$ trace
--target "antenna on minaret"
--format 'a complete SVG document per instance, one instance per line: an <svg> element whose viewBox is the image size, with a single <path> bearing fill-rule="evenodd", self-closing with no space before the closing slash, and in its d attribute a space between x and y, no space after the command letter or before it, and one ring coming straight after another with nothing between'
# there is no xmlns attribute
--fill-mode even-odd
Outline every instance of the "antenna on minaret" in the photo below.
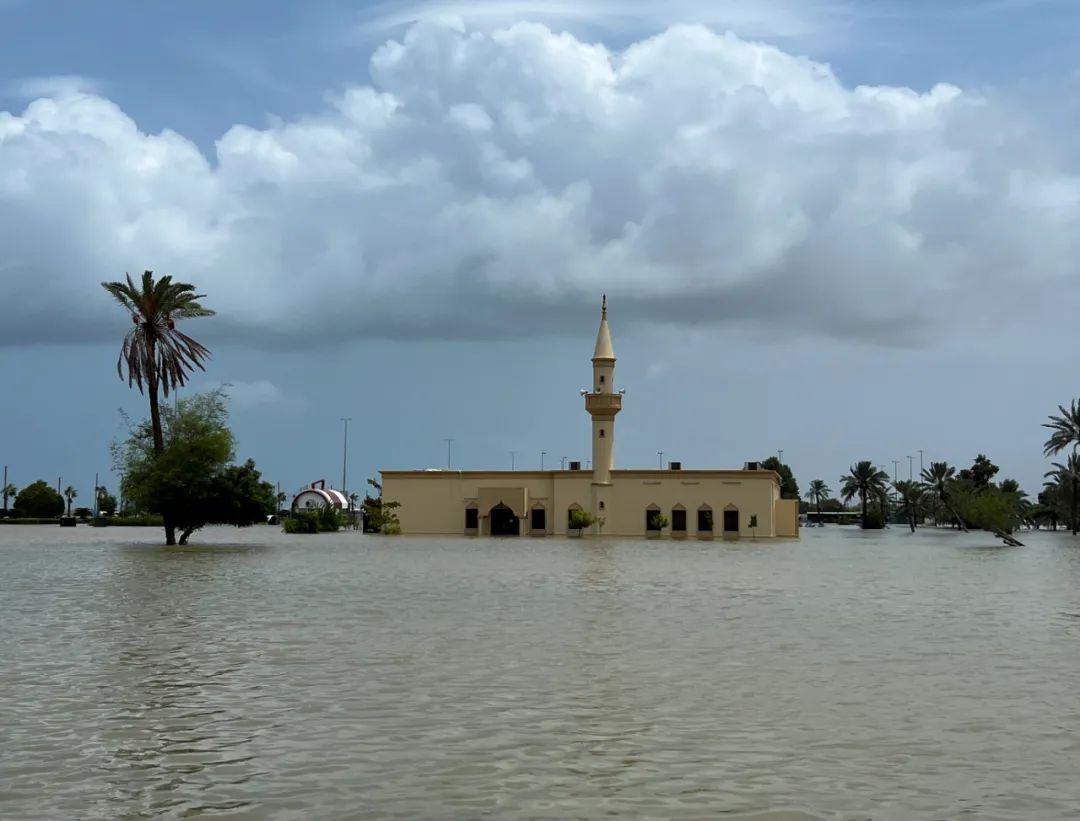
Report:
<svg viewBox="0 0 1080 821"><path fill-rule="evenodd" d="M602 294L602 318L606 320L606 294Z"/></svg>

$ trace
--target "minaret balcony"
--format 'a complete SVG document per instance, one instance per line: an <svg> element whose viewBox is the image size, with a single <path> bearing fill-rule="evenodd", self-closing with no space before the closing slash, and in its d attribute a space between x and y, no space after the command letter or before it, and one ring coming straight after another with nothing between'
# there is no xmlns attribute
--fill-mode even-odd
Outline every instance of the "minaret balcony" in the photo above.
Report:
<svg viewBox="0 0 1080 821"><path fill-rule="evenodd" d="M622 408L622 395L617 393L587 393L585 397L585 409L593 418L613 418Z"/></svg>

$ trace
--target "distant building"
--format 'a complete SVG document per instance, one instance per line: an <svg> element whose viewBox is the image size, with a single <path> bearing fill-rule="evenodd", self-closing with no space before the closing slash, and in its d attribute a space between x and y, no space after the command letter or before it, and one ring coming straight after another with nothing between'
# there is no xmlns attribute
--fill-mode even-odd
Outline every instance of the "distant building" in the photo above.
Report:
<svg viewBox="0 0 1080 821"><path fill-rule="evenodd" d="M349 506L348 500L342 492L332 488L326 488L326 480L319 480L296 494L293 498L291 508L293 512L304 510L313 510L325 507L329 505L342 510L348 510Z"/></svg>
<svg viewBox="0 0 1080 821"><path fill-rule="evenodd" d="M614 388L615 358L608 322L605 297L592 363L593 391L582 391L592 427L592 470L580 470L580 462L571 462L569 470L525 471L382 471L382 498L401 503L398 513L403 534L476 535L565 535L572 532L569 523L576 510L589 513L597 520L586 533L613 536L664 536L702 539L798 536L798 500L780 499L780 475L751 461L734 470L684 470L680 462L671 462L668 469L614 470L615 416L621 411L623 395ZM658 531L655 525L666 518L668 524Z"/></svg>

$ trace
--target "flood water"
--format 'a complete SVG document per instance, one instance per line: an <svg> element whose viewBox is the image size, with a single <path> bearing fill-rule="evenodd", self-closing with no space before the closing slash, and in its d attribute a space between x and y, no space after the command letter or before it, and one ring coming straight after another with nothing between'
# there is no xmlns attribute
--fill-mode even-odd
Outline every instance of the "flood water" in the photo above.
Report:
<svg viewBox="0 0 1080 821"><path fill-rule="evenodd" d="M270 528L206 530L190 548L158 548L156 530L3 526L0 534L0 817L10 819L208 817L263 819L601 817L804 819L1054 819L1080 816L1080 540L1064 534L1024 534L1026 548L1006 548L988 535L937 531L868 533L836 527L805 530L800 542L682 543L645 541L409 539L349 534L289 537Z"/></svg>

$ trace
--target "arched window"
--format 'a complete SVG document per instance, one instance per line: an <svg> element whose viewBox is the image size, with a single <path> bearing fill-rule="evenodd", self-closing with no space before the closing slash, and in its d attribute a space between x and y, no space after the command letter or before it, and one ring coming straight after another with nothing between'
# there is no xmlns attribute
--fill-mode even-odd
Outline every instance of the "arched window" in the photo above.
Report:
<svg viewBox="0 0 1080 821"><path fill-rule="evenodd" d="M601 428L599 431L599 438L605 438L605 430Z"/></svg>
<svg viewBox="0 0 1080 821"><path fill-rule="evenodd" d="M600 374L599 381L601 385L605 384L605 376Z"/></svg>
<svg viewBox="0 0 1080 821"><path fill-rule="evenodd" d="M734 504L728 504L723 511L723 529L724 533L738 533L740 529L739 510Z"/></svg>
<svg viewBox="0 0 1080 821"><path fill-rule="evenodd" d="M647 532L658 532L662 529L658 525L661 511L658 505L654 504L650 504L645 511L645 528Z"/></svg>
<svg viewBox="0 0 1080 821"><path fill-rule="evenodd" d="M712 533L713 529L713 512L711 506L704 504L697 510L697 530L701 533Z"/></svg>
<svg viewBox="0 0 1080 821"><path fill-rule="evenodd" d="M546 510L543 505L535 505L530 512L530 529L543 531L546 530Z"/></svg>
<svg viewBox="0 0 1080 821"><path fill-rule="evenodd" d="M671 528L673 533L685 533L687 529L687 519L685 506L678 504L672 508L671 519Z"/></svg>

